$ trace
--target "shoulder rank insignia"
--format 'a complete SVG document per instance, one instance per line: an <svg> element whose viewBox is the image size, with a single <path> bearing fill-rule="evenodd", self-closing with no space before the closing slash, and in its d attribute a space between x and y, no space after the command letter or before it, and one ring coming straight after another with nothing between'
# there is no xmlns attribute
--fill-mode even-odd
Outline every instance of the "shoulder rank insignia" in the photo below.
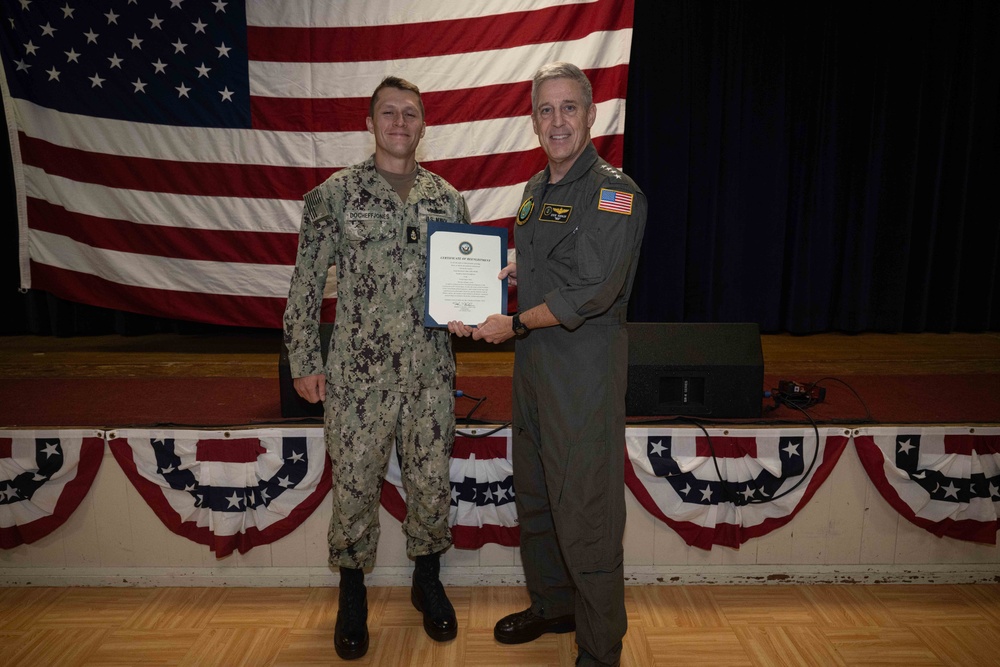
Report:
<svg viewBox="0 0 1000 667"><path fill-rule="evenodd" d="M598 210L630 215L632 211L633 198L633 194L620 191L603 188L601 188L598 204Z"/></svg>
<svg viewBox="0 0 1000 667"><path fill-rule="evenodd" d="M516 220L518 225L522 225L526 223L533 209L534 202L533 201L533 197L528 197L519 208Z"/></svg>
<svg viewBox="0 0 1000 667"><path fill-rule="evenodd" d="M610 176L620 180L622 179L622 174L617 170L613 167L607 164L603 164L600 168Z"/></svg>
<svg viewBox="0 0 1000 667"><path fill-rule="evenodd" d="M544 222L552 222L562 224L566 223L570 217L573 207L569 205L552 204L544 203L539 217L539 221Z"/></svg>

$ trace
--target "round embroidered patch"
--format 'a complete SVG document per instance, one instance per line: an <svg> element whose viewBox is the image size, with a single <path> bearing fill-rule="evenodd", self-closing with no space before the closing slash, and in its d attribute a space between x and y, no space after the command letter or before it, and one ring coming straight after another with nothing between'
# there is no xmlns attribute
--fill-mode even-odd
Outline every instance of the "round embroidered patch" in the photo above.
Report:
<svg viewBox="0 0 1000 667"><path fill-rule="evenodd" d="M533 197L530 197L524 201L519 209L516 221L519 226L525 224L533 209L534 204Z"/></svg>

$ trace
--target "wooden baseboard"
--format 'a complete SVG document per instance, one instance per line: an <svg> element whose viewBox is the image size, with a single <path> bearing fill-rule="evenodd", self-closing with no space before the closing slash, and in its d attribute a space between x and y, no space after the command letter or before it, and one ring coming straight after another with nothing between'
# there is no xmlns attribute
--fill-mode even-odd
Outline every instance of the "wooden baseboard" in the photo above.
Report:
<svg viewBox="0 0 1000 667"><path fill-rule="evenodd" d="M996 564L929 564L925 565L871 565L829 566L749 565L727 566L633 566L625 568L626 586L667 585L799 585L824 584L997 584ZM256 567L176 568L154 567L88 568L25 568L4 568L0 573L0 587L46 586L51 587L265 587L286 588L337 587L340 576L328 567ZM522 567L441 567L441 580L447 586L477 587L498 586L523 586L525 582ZM410 586L412 567L374 567L366 576L366 583L372 586Z"/></svg>

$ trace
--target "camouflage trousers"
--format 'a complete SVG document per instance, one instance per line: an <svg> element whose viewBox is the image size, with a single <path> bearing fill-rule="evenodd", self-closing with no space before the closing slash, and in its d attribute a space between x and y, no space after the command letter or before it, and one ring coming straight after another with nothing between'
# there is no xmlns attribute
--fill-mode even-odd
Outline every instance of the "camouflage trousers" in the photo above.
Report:
<svg viewBox="0 0 1000 667"><path fill-rule="evenodd" d="M367 568L374 565L380 533L378 510L382 485L394 443L398 450L403 488L406 498L407 514L402 526L406 539L406 554L412 558L442 551L452 544L448 522L451 499L449 473L455 426L453 392L450 387L421 389L408 392L383 390L358 389L327 384L325 441L333 466L333 508L328 535L331 567Z"/></svg>

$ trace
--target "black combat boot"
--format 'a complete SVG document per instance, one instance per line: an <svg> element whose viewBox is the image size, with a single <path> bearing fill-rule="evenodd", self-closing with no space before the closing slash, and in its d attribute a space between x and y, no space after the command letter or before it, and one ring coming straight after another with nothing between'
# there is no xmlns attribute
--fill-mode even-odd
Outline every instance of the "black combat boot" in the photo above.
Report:
<svg viewBox="0 0 1000 667"><path fill-rule="evenodd" d="M440 553L416 557L411 592L411 600L415 608L423 613L423 625L427 634L436 641L446 641L455 638L457 634L457 621L454 608L448 598L440 581Z"/></svg>
<svg viewBox="0 0 1000 667"><path fill-rule="evenodd" d="M335 649L338 656L345 661L362 657L366 654L369 644L369 635L367 627L367 617L368 613L364 573L362 569L340 567L339 607L335 627Z"/></svg>

